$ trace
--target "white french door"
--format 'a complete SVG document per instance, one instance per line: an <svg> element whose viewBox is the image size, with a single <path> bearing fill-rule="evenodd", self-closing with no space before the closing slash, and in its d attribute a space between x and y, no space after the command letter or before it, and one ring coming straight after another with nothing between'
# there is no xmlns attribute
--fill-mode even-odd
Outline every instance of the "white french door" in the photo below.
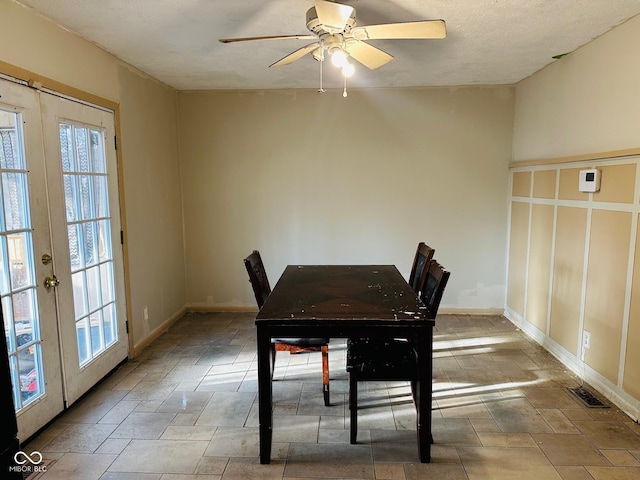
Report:
<svg viewBox="0 0 640 480"><path fill-rule="evenodd" d="M0 218L0 255L2 259L2 273L0 277L0 291L13 388L14 405L19 412L19 435L30 435L64 408L55 294L42 286L42 279L52 275L52 266L43 264L39 257L52 253L49 228L40 109L36 91L0 79L0 162L2 214Z"/></svg>
<svg viewBox="0 0 640 480"><path fill-rule="evenodd" d="M114 113L0 80L0 152L2 216L0 220L0 255L2 262L0 290L12 375L20 438L25 440L83 394L127 357L128 343L126 336L124 283L116 166Z"/></svg>

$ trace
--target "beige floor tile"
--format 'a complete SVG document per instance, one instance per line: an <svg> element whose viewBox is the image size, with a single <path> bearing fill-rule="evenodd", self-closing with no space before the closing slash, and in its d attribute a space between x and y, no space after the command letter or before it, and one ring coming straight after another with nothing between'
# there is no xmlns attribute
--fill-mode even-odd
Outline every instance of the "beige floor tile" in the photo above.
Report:
<svg viewBox="0 0 640 480"><path fill-rule="evenodd" d="M170 413L133 412L118 426L114 429L111 438L149 439L158 439L169 425L176 414Z"/></svg>
<svg viewBox="0 0 640 480"><path fill-rule="evenodd" d="M432 428L434 441L438 445L461 446L480 446L480 441L469 420L462 418L453 418L437 419L433 420Z"/></svg>
<svg viewBox="0 0 640 480"><path fill-rule="evenodd" d="M213 394L209 392L194 391L174 391L168 396L158 408L157 412L173 413L180 414L200 414L210 401Z"/></svg>
<svg viewBox="0 0 640 480"><path fill-rule="evenodd" d="M99 480L116 457L115 455L99 454L71 453L67 453L54 462L40 478L42 480Z"/></svg>
<svg viewBox="0 0 640 480"><path fill-rule="evenodd" d="M552 409L540 409L539 407L538 411L555 433L562 434L580 434L579 430L574 425L565 415L561 409L554 408Z"/></svg>
<svg viewBox="0 0 640 480"><path fill-rule="evenodd" d="M609 463L605 457L585 438L579 435L561 434L533 434L532 436L537 445L545 454L554 465L608 465Z"/></svg>
<svg viewBox="0 0 640 480"><path fill-rule="evenodd" d="M98 389L92 391L79 402L75 403L65 414L65 423L80 423L87 424L99 422L111 409L127 395L127 391L117 391L105 389Z"/></svg>
<svg viewBox="0 0 640 480"><path fill-rule="evenodd" d="M320 416L305 416L301 415L283 416L274 416L273 425L273 442L280 443L293 443L291 442L302 443L317 442L320 420Z"/></svg>
<svg viewBox="0 0 640 480"><path fill-rule="evenodd" d="M56 437L44 448L44 452L79 453L94 453L106 439L108 439L116 427L114 425L76 424L70 425Z"/></svg>
<svg viewBox="0 0 640 480"><path fill-rule="evenodd" d="M285 476L320 478L324 479L337 478L374 479L374 465L372 459L371 447L364 445L333 445L305 444L297 443L291 445L285 469Z"/></svg>
<svg viewBox="0 0 640 480"><path fill-rule="evenodd" d="M507 398L503 400L489 403L487 407L498 425L503 432L518 433L552 433L553 431L544 419L530 403L527 399L519 398Z"/></svg>
<svg viewBox="0 0 640 480"><path fill-rule="evenodd" d="M259 438L258 429L254 428L250 428L218 427L206 449L205 456L226 457L255 457L259 455Z"/></svg>
<svg viewBox="0 0 640 480"><path fill-rule="evenodd" d="M443 417L490 418L492 417L482 400L481 396L471 394L469 395L463 395L444 398L438 398L438 407L441 412Z"/></svg>
<svg viewBox="0 0 640 480"><path fill-rule="evenodd" d="M102 417L98 423L109 424L113 424L117 425L121 423L131 412L135 411L140 403L139 401L128 401L124 400L119 402L115 405Z"/></svg>
<svg viewBox="0 0 640 480"><path fill-rule="evenodd" d="M210 426L227 426L240 427L244 425L255 399L255 393L237 392L229 392L217 391L213 395L197 421L195 425Z"/></svg>
<svg viewBox="0 0 640 480"><path fill-rule="evenodd" d="M556 466L557 473L559 473L563 480L593 480L593 478L584 466Z"/></svg>
<svg viewBox="0 0 640 480"><path fill-rule="evenodd" d="M616 449L620 448L633 450L640 449L640 436L635 433L623 422L588 421L573 422L578 429L592 441L597 448L604 449Z"/></svg>
<svg viewBox="0 0 640 480"><path fill-rule="evenodd" d="M115 439L107 438L94 453L103 454L120 454L129 443L131 439Z"/></svg>
<svg viewBox="0 0 640 480"><path fill-rule="evenodd" d="M224 472L229 461L229 458L225 457L210 457L204 456L199 462L196 468L195 473L197 475L222 475Z"/></svg>
<svg viewBox="0 0 640 480"><path fill-rule="evenodd" d="M457 449L453 446L442 445L436 444L431 445L431 463L456 463L460 464L461 462Z"/></svg>
<svg viewBox="0 0 640 480"><path fill-rule="evenodd" d="M132 390L140 382L144 379L148 372L142 372L134 371L123 378L115 385L111 388L114 390Z"/></svg>
<svg viewBox="0 0 640 480"><path fill-rule="evenodd" d="M160 480L221 480L223 476L219 475L212 475L204 474L206 475L200 474L196 475L184 474L164 474Z"/></svg>
<svg viewBox="0 0 640 480"><path fill-rule="evenodd" d="M466 480L469 478L461 465L451 464L431 464L411 463L409 464L405 464L405 477L398 477L408 480L436 479L439 480Z"/></svg>
<svg viewBox="0 0 640 480"><path fill-rule="evenodd" d="M497 433L501 431L493 418L471 418L470 421L475 431L479 433L481 432L488 433Z"/></svg>
<svg viewBox="0 0 640 480"><path fill-rule="evenodd" d="M374 462L375 480L406 480L404 466L402 463L394 463Z"/></svg>
<svg viewBox="0 0 640 480"><path fill-rule="evenodd" d="M569 409L561 409L562 413L572 422L579 421L591 421L595 419L590 415L590 410L594 409L582 408L571 408Z"/></svg>
<svg viewBox="0 0 640 480"><path fill-rule="evenodd" d="M536 444L531 435L527 433L477 433L478 436L483 446L488 447L535 447Z"/></svg>
<svg viewBox="0 0 640 480"><path fill-rule="evenodd" d="M601 452L609 461L613 466L619 466L640 467L640 461L634 456L629 452L625 450L606 450L601 450Z"/></svg>
<svg viewBox="0 0 640 480"><path fill-rule="evenodd" d="M162 474L139 473L119 472L106 472L99 480L162 480Z"/></svg>
<svg viewBox="0 0 640 480"><path fill-rule="evenodd" d="M261 465L257 459L239 458L232 458L229 461L221 480L279 480L283 478L283 474L285 463L284 461L273 461L268 465Z"/></svg>
<svg viewBox="0 0 640 480"><path fill-rule="evenodd" d="M216 431L217 427L201 426L190 426L168 425L159 439L165 440L203 440L208 441L212 439Z"/></svg>
<svg viewBox="0 0 640 480"><path fill-rule="evenodd" d="M595 420L600 421L610 422L615 421L628 423L631 425L637 425L637 423L633 423L627 415L620 410L616 408L591 408L589 412L591 417Z"/></svg>
<svg viewBox="0 0 640 480"><path fill-rule="evenodd" d="M419 462L417 443L417 433L413 431L371 430L371 445L373 453L373 458L375 462Z"/></svg>
<svg viewBox="0 0 640 480"><path fill-rule="evenodd" d="M526 480L537 480L541 479L550 480L561 480L560 476L539 448L496 448L492 447L478 448L465 448L458 449L465 470L470 480L482 479L503 480L511 479Z"/></svg>
<svg viewBox="0 0 640 480"><path fill-rule="evenodd" d="M161 440L132 440L131 442L109 467L108 471L117 472L158 473L176 473L193 474L205 452L209 442L203 441Z"/></svg>
<svg viewBox="0 0 640 480"><path fill-rule="evenodd" d="M640 476L640 469L633 467L620 467L616 468L612 467L585 467L595 480L637 480Z"/></svg>
<svg viewBox="0 0 640 480"><path fill-rule="evenodd" d="M566 409L575 408L579 406L578 400L564 388L549 388L541 387L539 388L524 388L523 390L530 403L536 408L541 409L564 408Z"/></svg>

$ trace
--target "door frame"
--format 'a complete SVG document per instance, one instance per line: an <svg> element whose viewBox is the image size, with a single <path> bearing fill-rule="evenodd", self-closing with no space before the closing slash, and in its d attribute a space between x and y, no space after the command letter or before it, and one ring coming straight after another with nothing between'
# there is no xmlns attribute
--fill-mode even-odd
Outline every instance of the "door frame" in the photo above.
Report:
<svg viewBox="0 0 640 480"><path fill-rule="evenodd" d="M131 293L129 275L129 258L127 236L126 216L122 154L120 115L120 105L116 102L68 85L47 77L0 60L0 74L4 75L7 80L14 81L18 80L22 84L41 91L58 95L74 101L82 102L112 111L114 115L116 141L116 155L119 211L120 217L123 261L126 317L128 345L128 358L133 358L135 350L132 326L128 322L133 318L131 310Z"/></svg>

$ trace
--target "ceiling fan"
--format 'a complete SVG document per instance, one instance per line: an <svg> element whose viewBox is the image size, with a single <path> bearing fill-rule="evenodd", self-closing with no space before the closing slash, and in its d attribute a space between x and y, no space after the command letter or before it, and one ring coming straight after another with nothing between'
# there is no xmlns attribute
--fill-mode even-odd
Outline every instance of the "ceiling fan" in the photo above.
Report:
<svg viewBox="0 0 640 480"><path fill-rule="evenodd" d="M341 68L345 78L353 74L353 66L348 61L349 56L372 70L384 65L393 59L393 56L366 42L367 40L388 39L441 39L446 37L446 29L444 20L429 20L361 26L356 26L355 9L351 6L323 0L315 0L315 5L306 12L307 27L312 34L263 36L259 37L225 38L218 40L223 43L265 40L292 39L313 40L315 41L298 49L270 65L272 67L288 65L308 54L322 63L325 58L325 52L329 54L334 65Z"/></svg>

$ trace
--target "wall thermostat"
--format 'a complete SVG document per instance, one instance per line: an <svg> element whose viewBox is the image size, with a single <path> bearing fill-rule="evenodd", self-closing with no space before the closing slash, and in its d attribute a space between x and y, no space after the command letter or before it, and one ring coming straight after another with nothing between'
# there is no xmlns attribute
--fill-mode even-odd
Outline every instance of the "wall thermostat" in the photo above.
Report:
<svg viewBox="0 0 640 480"><path fill-rule="evenodd" d="M581 170L579 173L579 192L598 192L600 189L601 175L601 171L596 169L589 169L585 170Z"/></svg>

